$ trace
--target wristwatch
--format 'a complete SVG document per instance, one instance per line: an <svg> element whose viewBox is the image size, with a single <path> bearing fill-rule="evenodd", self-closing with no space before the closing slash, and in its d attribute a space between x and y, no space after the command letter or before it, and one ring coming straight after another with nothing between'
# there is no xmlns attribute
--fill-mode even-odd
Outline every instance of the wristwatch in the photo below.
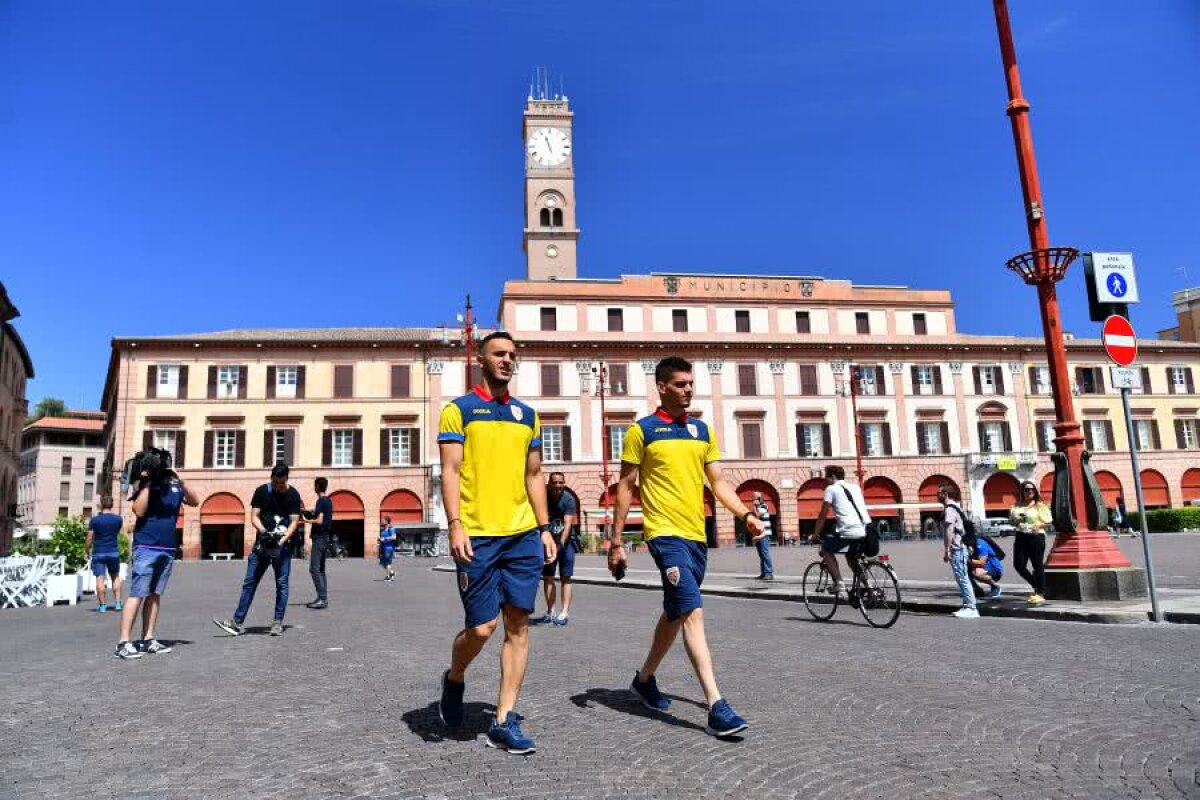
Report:
<svg viewBox="0 0 1200 800"><path fill-rule="evenodd" d="M537 526L538 533L545 533L551 531L551 526L548 524L541 524Z"/></svg>
<svg viewBox="0 0 1200 800"><path fill-rule="evenodd" d="M745 524L748 518L755 513L752 511L748 511L743 515L742 515L740 519Z"/></svg>

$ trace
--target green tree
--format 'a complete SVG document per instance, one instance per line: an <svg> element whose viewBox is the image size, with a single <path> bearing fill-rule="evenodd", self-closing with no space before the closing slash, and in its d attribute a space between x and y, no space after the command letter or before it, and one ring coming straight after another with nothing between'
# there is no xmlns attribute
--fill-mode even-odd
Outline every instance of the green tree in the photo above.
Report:
<svg viewBox="0 0 1200 800"><path fill-rule="evenodd" d="M66 556L65 566L68 573L75 572L86 563L87 557L85 549L87 525L81 517L59 517L54 524L50 540L39 549L45 554Z"/></svg>
<svg viewBox="0 0 1200 800"><path fill-rule="evenodd" d="M66 409L65 403L62 399L51 397L44 397L36 403L33 419L35 420L47 417L60 417L64 416Z"/></svg>

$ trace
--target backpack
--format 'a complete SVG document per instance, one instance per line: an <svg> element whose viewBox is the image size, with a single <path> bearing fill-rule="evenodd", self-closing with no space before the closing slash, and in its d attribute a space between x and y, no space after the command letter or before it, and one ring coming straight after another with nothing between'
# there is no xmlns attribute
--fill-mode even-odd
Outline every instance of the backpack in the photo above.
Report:
<svg viewBox="0 0 1200 800"><path fill-rule="evenodd" d="M991 537L986 535L978 538L988 543L988 544L994 552L995 556L998 560L1002 561L1006 558L1006 554L1002 547Z"/></svg>

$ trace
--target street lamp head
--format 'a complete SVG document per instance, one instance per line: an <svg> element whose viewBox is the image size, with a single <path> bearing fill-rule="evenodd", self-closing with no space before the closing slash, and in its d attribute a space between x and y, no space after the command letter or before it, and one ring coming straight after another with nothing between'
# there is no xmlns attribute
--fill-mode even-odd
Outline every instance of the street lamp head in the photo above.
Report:
<svg viewBox="0 0 1200 800"><path fill-rule="evenodd" d="M1023 253L1008 260L1007 267L1022 277L1027 284L1032 285L1057 282L1063 278L1069 265L1078 255L1078 250L1070 247L1049 247Z"/></svg>

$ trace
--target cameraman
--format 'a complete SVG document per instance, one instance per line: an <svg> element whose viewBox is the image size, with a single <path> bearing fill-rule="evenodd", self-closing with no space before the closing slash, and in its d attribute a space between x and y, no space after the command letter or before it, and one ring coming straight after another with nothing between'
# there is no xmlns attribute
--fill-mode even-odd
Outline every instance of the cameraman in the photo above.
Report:
<svg viewBox="0 0 1200 800"><path fill-rule="evenodd" d="M136 521L134 527L129 598L122 611L120 638L113 656L125 660L139 658L144 654L165 654L171 652L171 648L159 642L154 636L161 600L170 576L176 551L176 527L181 505L198 506L199 499L170 468L170 454L163 451L149 450L138 454L132 463L139 484L131 498ZM139 608L143 608L143 637L135 643L129 641Z"/></svg>
<svg viewBox="0 0 1200 800"><path fill-rule="evenodd" d="M256 532L256 540L248 560L239 604L231 620L212 620L216 625L235 637L244 633L243 623L253 600L256 589L269 566L274 570L276 585L276 599L273 622L269 632L273 637L283 634L283 621L287 605L293 543L292 538L299 525L301 505L300 493L288 485L289 470L286 464L277 463L271 473L270 482L256 488L251 503L251 522Z"/></svg>

